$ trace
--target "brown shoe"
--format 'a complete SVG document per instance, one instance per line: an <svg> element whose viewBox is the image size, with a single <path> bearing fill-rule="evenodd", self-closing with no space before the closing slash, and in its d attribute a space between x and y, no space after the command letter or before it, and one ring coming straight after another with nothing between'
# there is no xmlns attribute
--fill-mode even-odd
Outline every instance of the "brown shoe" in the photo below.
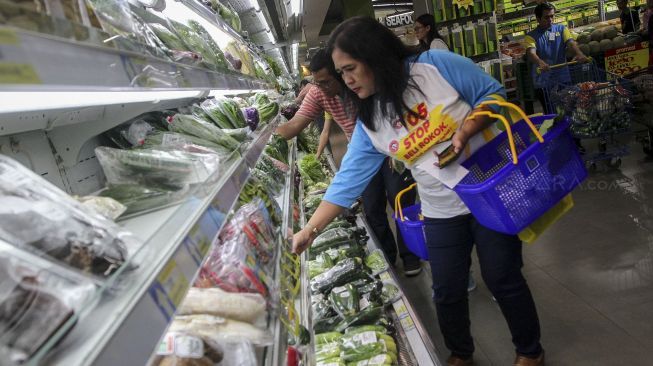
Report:
<svg viewBox="0 0 653 366"><path fill-rule="evenodd" d="M473 366L473 358L471 357L467 359L463 359L452 355L447 360L447 365L450 366Z"/></svg>
<svg viewBox="0 0 653 366"><path fill-rule="evenodd" d="M542 351L542 353L536 358L531 358L521 355L517 355L516 360L515 358L514 366L544 366L545 364L545 360L544 351Z"/></svg>

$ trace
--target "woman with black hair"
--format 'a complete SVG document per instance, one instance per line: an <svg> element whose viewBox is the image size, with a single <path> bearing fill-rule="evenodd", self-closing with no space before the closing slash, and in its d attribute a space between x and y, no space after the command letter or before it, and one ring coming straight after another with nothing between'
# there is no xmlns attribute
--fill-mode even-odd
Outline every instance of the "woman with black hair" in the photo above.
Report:
<svg viewBox="0 0 653 366"><path fill-rule="evenodd" d="M490 132L496 132L488 117L480 116L467 119L473 112L489 109L482 102L490 100L504 100L505 92L500 84L469 60L450 52L435 50L414 54L390 31L372 18L354 17L339 25L332 34L328 44L335 66L347 88L346 96L358 108L358 120L346 155L321 204L303 229L296 233L293 239L293 251L298 254L307 249L322 229L357 198L387 156L401 161L412 171L421 201L426 242L431 266L434 296L441 332L451 353L447 365L472 365L474 348L470 327L467 287L472 248L475 244L483 279L497 301L508 324L517 353L515 365L544 365L544 352L540 344L540 326L533 298L522 272L522 245L517 236L499 233L483 226L477 221L454 191L442 182L449 182L445 172L455 166L441 169L435 166L439 136L450 138L455 154L468 155L473 148L482 145Z"/></svg>
<svg viewBox="0 0 653 366"><path fill-rule="evenodd" d="M436 28L436 24L433 15L429 14L424 14L416 18L414 28L419 44L421 50L423 51L431 49L440 49L449 50L448 46L441 38Z"/></svg>

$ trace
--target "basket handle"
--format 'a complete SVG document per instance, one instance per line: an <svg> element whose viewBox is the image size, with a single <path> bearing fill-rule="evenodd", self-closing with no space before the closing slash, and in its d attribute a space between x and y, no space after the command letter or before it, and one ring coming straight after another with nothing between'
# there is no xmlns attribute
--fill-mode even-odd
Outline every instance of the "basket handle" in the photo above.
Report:
<svg viewBox="0 0 653 366"><path fill-rule="evenodd" d="M478 111L473 113L467 117L463 123L467 121L472 119L477 116L486 116L500 120L505 126L509 142L509 144L513 160L513 164L517 165L518 163L517 155L511 128L510 124L506 118L502 115L493 113L488 111Z"/></svg>
<svg viewBox="0 0 653 366"><path fill-rule="evenodd" d="M549 67L551 70L564 67L567 66L572 66L578 64L579 62L574 60L574 61L567 62L559 64L551 65ZM536 70L537 74L541 74L542 71L540 67L537 67ZM587 57L588 61L588 62L592 62L594 60L590 57Z"/></svg>
<svg viewBox="0 0 653 366"><path fill-rule="evenodd" d="M412 189L416 186L415 182L408 187L404 189L397 194L395 198L395 203L394 207L395 211L395 215L399 214L401 221L404 221L403 210L402 212L401 201L401 196Z"/></svg>
<svg viewBox="0 0 653 366"><path fill-rule="evenodd" d="M499 106L508 108L512 112L516 112L529 126L531 130L541 144L544 140L539 131L534 125L529 117L524 113L522 109L513 103L495 100L488 100L480 103L481 106L493 105L497 105Z"/></svg>

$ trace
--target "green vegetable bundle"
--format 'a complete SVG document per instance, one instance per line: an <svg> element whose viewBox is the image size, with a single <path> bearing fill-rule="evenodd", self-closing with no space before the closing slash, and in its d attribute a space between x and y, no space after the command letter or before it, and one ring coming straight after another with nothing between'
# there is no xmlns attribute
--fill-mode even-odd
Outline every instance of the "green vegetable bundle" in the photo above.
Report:
<svg viewBox="0 0 653 366"><path fill-rule="evenodd" d="M189 27L203 38L209 48L211 52L207 55L203 57L209 57L209 61L213 64L219 67L224 69L228 68L228 63L222 51L208 32L203 26L196 21L190 19L188 22Z"/></svg>
<svg viewBox="0 0 653 366"><path fill-rule="evenodd" d="M169 121L169 130L175 132L195 136L205 140L211 141L232 151L237 150L240 146L239 142L216 126L208 122L199 119L191 115L177 114Z"/></svg>
<svg viewBox="0 0 653 366"><path fill-rule="evenodd" d="M247 124L244 116L237 102L229 98L220 97L215 99L208 99L200 105L204 109L205 113L209 115L214 123L219 127L225 129L235 129L247 127Z"/></svg>
<svg viewBox="0 0 653 366"><path fill-rule="evenodd" d="M234 151L214 142L203 139L192 135L170 132L157 131L156 133L151 134L146 137L142 146L144 148L154 148L164 146L174 146L174 144L182 145L187 144L192 144L208 148L216 152L221 157L228 157Z"/></svg>
<svg viewBox="0 0 653 366"><path fill-rule="evenodd" d="M166 27L160 24L156 23L147 24L150 28L156 35L168 48L172 50L185 51L190 51L181 39Z"/></svg>
<svg viewBox="0 0 653 366"><path fill-rule="evenodd" d="M266 154L267 154L275 159L288 164L288 159L289 151L287 141L282 137L274 134L265 150Z"/></svg>
<svg viewBox="0 0 653 366"><path fill-rule="evenodd" d="M311 183L309 184L314 184L320 182L327 182L328 179L321 164L314 154L306 154L299 162L298 168L302 177L306 181Z"/></svg>
<svg viewBox="0 0 653 366"><path fill-rule="evenodd" d="M115 185L110 185L105 190L101 191L99 195L103 197L109 197L114 199L127 207L127 210L122 214L125 215L140 212L172 204L184 197L184 191L173 191L164 189L133 184L117 184Z"/></svg>

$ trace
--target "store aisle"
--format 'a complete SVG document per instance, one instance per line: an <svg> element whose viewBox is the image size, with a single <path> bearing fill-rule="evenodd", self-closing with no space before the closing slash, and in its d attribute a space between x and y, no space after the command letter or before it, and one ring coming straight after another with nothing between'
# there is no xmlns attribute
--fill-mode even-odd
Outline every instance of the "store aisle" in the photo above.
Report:
<svg viewBox="0 0 653 366"><path fill-rule="evenodd" d="M653 160L642 155L640 144L632 144L633 155L625 157L621 169L595 172L574 192L575 208L531 246L524 246L524 272L536 300L542 327L542 341L547 353L547 365L653 365L650 354L653 347L653 238ZM470 296L472 331L477 349L475 356L476 365L510 365L515 357L507 327L498 307L482 281L478 265L474 261L474 274L479 286ZM446 359L448 353L439 332L434 307L431 301L430 273L426 271L416 278L401 277L403 287L428 330L442 358Z"/></svg>

